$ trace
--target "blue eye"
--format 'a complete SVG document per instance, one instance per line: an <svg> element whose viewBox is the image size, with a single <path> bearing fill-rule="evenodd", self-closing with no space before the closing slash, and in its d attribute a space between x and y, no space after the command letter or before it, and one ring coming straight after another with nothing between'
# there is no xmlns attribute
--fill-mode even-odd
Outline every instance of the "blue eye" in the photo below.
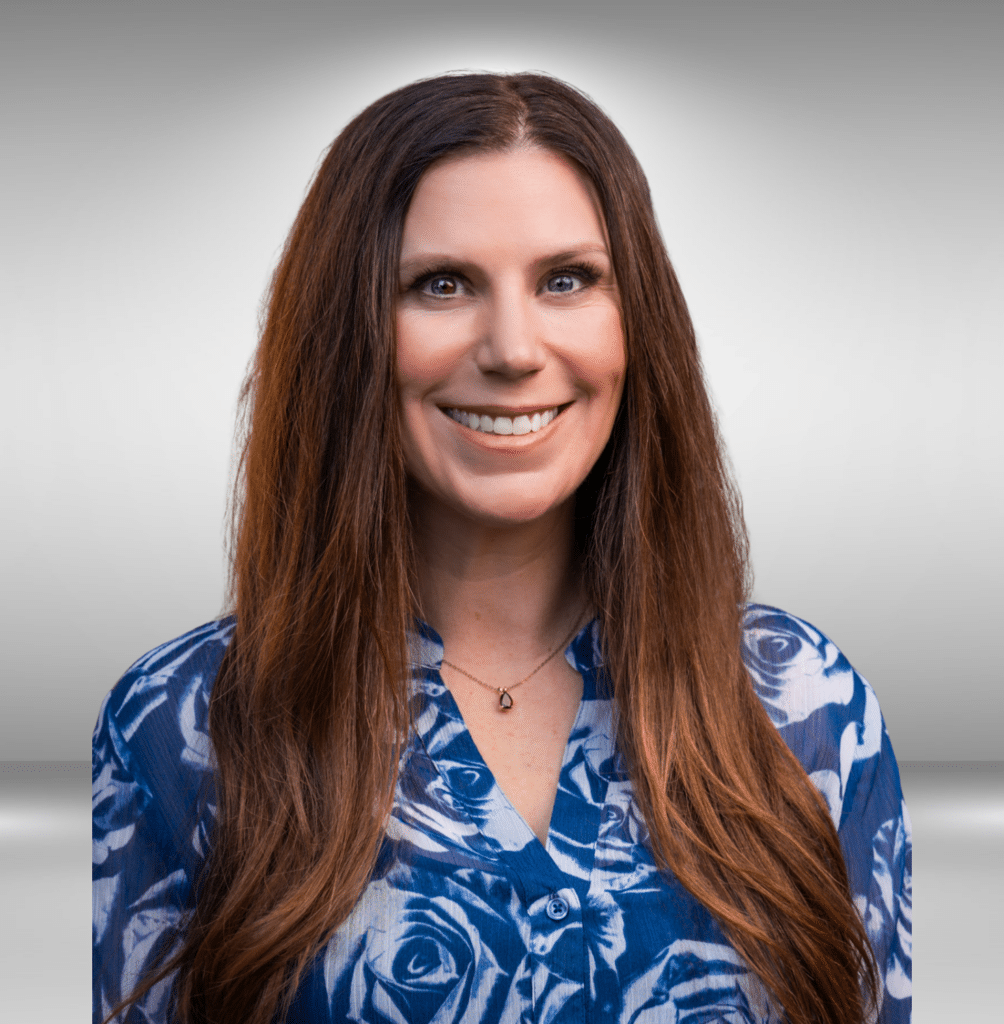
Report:
<svg viewBox="0 0 1004 1024"><path fill-rule="evenodd" d="M598 268L585 264L567 267L552 274L547 280L546 289L550 294L569 294L579 292L597 283L602 275Z"/></svg>

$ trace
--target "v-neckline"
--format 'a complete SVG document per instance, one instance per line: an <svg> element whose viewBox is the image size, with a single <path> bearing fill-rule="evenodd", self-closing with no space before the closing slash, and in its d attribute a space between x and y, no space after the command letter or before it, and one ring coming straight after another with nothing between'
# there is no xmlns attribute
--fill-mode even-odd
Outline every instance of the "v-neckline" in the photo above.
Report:
<svg viewBox="0 0 1004 1024"><path fill-rule="evenodd" d="M440 636L427 624L419 620L412 644L413 672L413 727L418 740L447 787L454 810L467 819L494 848L498 857L512 867L529 899L571 884L584 897L588 887L605 797L607 774L600 765L613 762L613 728L610 701L597 697L597 673L601 669L595 619L584 625L564 650L566 661L582 678L582 696L564 751L546 844L541 841L498 784L469 731L457 703L440 674L444 648Z"/></svg>

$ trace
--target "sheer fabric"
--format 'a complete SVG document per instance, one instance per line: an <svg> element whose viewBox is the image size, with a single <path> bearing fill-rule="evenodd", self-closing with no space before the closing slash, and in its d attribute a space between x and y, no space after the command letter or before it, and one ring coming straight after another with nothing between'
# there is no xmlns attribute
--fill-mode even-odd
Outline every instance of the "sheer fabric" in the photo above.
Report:
<svg viewBox="0 0 1004 1024"><path fill-rule="evenodd" d="M439 673L444 647L433 630L420 622L413 637L412 731L402 759L394 808L374 875L351 916L333 934L298 991L288 1021L388 1024L608 1021L624 1024L774 1024L779 1018L711 915L653 861L628 777L614 744L614 710L604 695L597 624L593 621L573 639L564 656L583 677L583 699L566 748L546 849L504 796L480 756ZM159 949L174 946L191 905L192 883L211 841L214 807L207 715L210 690L234 628L232 618L194 629L137 660L106 698L99 714L93 746L93 1011L96 1024L144 972ZM777 609L752 604L745 611L744 658L766 711L825 799L839 832L854 899L873 945L883 980L881 1024L911 1020L911 829L892 749L874 692L829 639L809 624ZM167 1022L170 977L128 1013L127 1022Z"/></svg>

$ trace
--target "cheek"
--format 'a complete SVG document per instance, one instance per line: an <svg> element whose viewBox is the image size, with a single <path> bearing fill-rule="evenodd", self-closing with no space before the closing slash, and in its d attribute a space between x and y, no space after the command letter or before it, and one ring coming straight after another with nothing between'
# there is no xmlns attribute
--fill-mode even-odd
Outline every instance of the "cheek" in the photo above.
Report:
<svg viewBox="0 0 1004 1024"><path fill-rule="evenodd" d="M429 392L448 377L451 361L442 346L442 336L431 330L428 320L421 317L398 313L395 324L395 360L398 403L400 414L401 441L407 475L425 481L432 448L428 432L429 426L423 401Z"/></svg>
<svg viewBox="0 0 1004 1024"><path fill-rule="evenodd" d="M428 369L428 347L424 342L423 333L418 325L409 317L398 315L396 322L396 368L399 387L402 398L406 397L413 384L421 381Z"/></svg>
<svg viewBox="0 0 1004 1024"><path fill-rule="evenodd" d="M581 340L589 339L589 344L581 348L578 361L582 377L599 396L619 398L623 385L626 369L626 353L620 315L614 311L608 311L604 316L598 317L589 330L580 335Z"/></svg>
<svg viewBox="0 0 1004 1024"><path fill-rule="evenodd" d="M398 380L403 394L419 392L447 379L455 369L458 361L465 348L460 323L444 322L443 318L424 317L419 314L399 313L396 319L396 365Z"/></svg>

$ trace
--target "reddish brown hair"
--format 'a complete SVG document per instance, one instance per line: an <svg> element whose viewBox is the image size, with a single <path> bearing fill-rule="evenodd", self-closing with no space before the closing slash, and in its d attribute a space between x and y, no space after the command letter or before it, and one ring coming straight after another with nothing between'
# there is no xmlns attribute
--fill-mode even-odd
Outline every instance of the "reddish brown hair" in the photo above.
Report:
<svg viewBox="0 0 1004 1024"><path fill-rule="evenodd" d="M331 146L293 226L271 287L263 333L242 393L246 430L235 494L231 591L237 630L212 692L210 715L218 804L217 833L182 950L160 973L176 968L174 1007L182 1022L266 1024L287 1000L320 944L350 912L370 877L392 801L400 748L405 736L406 633L413 620L411 531L395 398L393 317L403 219L419 178L436 159L461 149L500 150L522 142L546 147L574 161L594 184L604 212L621 302L628 362L623 402L608 447L577 496L577 538L590 597L599 611L604 657L620 716L620 738L655 856L719 920L731 941L794 1024L860 1024L878 989L868 941L851 899L838 839L826 806L768 719L740 659L741 609L747 595L748 565L740 502L729 480L689 316L657 228L645 176L620 132L590 100L546 75L470 74L423 80L383 97L353 120Z"/></svg>

